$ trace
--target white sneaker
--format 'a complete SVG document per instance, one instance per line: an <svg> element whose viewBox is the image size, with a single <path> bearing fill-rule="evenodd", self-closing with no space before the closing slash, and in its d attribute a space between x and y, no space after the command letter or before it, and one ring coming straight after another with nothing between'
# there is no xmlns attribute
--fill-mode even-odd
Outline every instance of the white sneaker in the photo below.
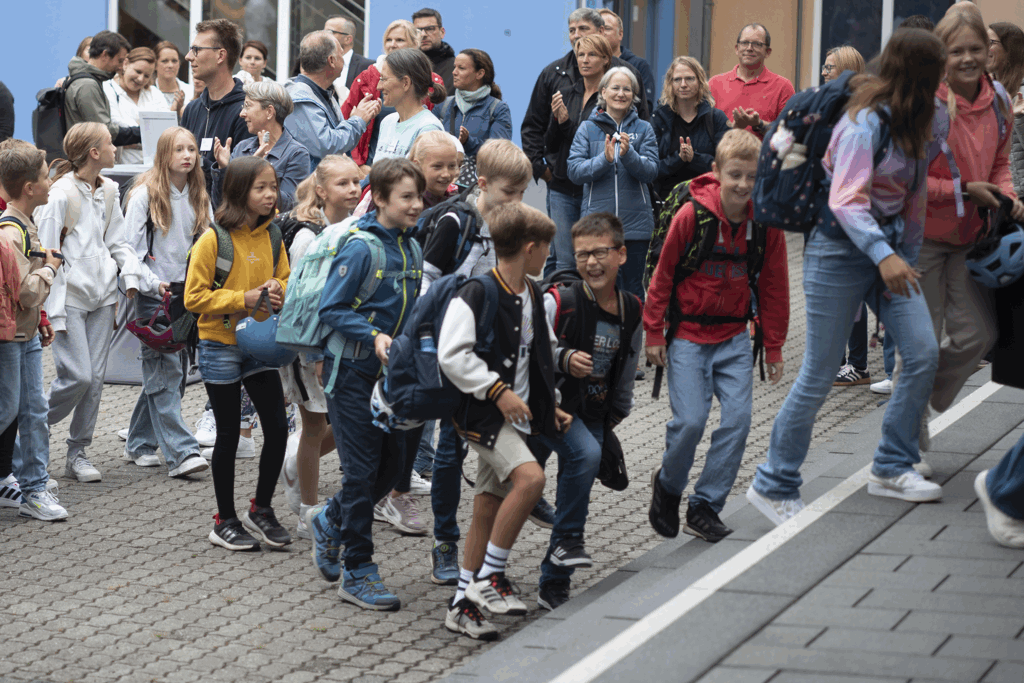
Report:
<svg viewBox="0 0 1024 683"><path fill-rule="evenodd" d="M800 498L792 500L772 500L765 497L755 490L751 484L746 493L746 498L757 510L778 526L784 523L804 509L805 505Z"/></svg>
<svg viewBox="0 0 1024 683"><path fill-rule="evenodd" d="M178 467L170 469L168 473L170 477L175 478L197 473L209 469L209 464L201 457L197 455L191 455L182 461Z"/></svg>
<svg viewBox="0 0 1024 683"><path fill-rule="evenodd" d="M503 572L481 577L474 576L466 588L466 597L480 608L485 609L492 614L523 615L527 614L527 607L519 598L516 589Z"/></svg>
<svg viewBox="0 0 1024 683"><path fill-rule="evenodd" d="M153 454L147 454L135 456L129 452L126 445L122 454L122 459L135 464L140 467L155 467L161 465L162 463L160 456Z"/></svg>
<svg viewBox="0 0 1024 683"><path fill-rule="evenodd" d="M130 432L130 428L125 428L117 431L117 436L123 441L127 441Z"/></svg>
<svg viewBox="0 0 1024 683"><path fill-rule="evenodd" d="M33 518L44 521L54 521L66 519L68 515L67 511L61 506L52 494L45 490L40 492L23 493L23 501L19 508L19 516Z"/></svg>
<svg viewBox="0 0 1024 683"><path fill-rule="evenodd" d="M68 458L66 463L65 476L69 478L75 478L80 482L90 482L101 481L101 474L99 470L93 466L85 456L84 451L76 454Z"/></svg>
<svg viewBox="0 0 1024 683"><path fill-rule="evenodd" d="M431 494L431 482L427 480L414 470L411 475L411 484L409 494L416 495L427 496Z"/></svg>
<svg viewBox="0 0 1024 683"><path fill-rule="evenodd" d="M915 471L919 473L924 479L931 479L934 475L934 469L929 463L922 459L921 461L913 466Z"/></svg>
<svg viewBox="0 0 1024 683"><path fill-rule="evenodd" d="M297 471L297 452L300 434L296 433L288 436L283 465L279 477L279 481L284 492L289 506L295 514L300 515L300 526L301 522L300 508L301 504L301 495Z"/></svg>
<svg viewBox="0 0 1024 683"><path fill-rule="evenodd" d="M997 508L992 502L987 491L987 478L989 470L986 470L978 474L974 482L974 489L979 498L986 516L988 531L995 541L1001 545L1012 548L1024 548L1024 520L1020 520L1010 517Z"/></svg>
<svg viewBox="0 0 1024 683"><path fill-rule="evenodd" d="M196 423L196 429L195 436L200 445L204 447L211 447L215 445L216 437L216 421L212 410L206 410Z"/></svg>
<svg viewBox="0 0 1024 683"><path fill-rule="evenodd" d="M8 507L17 508L21 506L22 494L19 484L13 473L0 482L0 507Z"/></svg>
<svg viewBox="0 0 1024 683"><path fill-rule="evenodd" d="M385 513L385 507L391 495L387 495L374 505L374 520L380 522L388 522L388 518Z"/></svg>
<svg viewBox="0 0 1024 683"><path fill-rule="evenodd" d="M878 382L872 383L869 388L872 393L887 395L892 395L892 380L887 378Z"/></svg>
<svg viewBox="0 0 1024 683"><path fill-rule="evenodd" d="M239 441L238 448L236 452L236 458L255 458L256 456L255 442L253 437L248 437L240 436Z"/></svg>
<svg viewBox="0 0 1024 683"><path fill-rule="evenodd" d="M913 469L896 477L888 478L879 477L872 473L869 476L867 492L872 495L894 498L910 502L926 502L939 500L942 495L942 489L939 485L925 481L921 474Z"/></svg>
<svg viewBox="0 0 1024 683"><path fill-rule="evenodd" d="M394 497L389 495L384 498L381 512L385 520L391 524L403 534L414 535L426 535L427 531L426 521L419 507L418 499L407 493Z"/></svg>
<svg viewBox="0 0 1024 683"><path fill-rule="evenodd" d="M50 492L56 500L58 494L59 486L57 480L50 478L47 482L46 487L46 491Z"/></svg>
<svg viewBox="0 0 1024 683"><path fill-rule="evenodd" d="M312 539L312 535L310 531L310 524L309 520L310 512L316 509L318 512L318 506L310 506L300 503L300 509L298 515L298 521L296 529L296 534L299 538L308 539Z"/></svg>

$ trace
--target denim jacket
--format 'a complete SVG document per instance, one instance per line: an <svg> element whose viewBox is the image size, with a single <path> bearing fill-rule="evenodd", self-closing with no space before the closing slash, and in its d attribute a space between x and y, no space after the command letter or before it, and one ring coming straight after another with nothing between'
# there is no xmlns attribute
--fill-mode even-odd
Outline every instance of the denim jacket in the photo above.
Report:
<svg viewBox="0 0 1024 683"><path fill-rule="evenodd" d="M485 97L476 104L464 115L456 104L454 94L441 105L434 107L433 112L440 120L445 130L458 137L460 126L466 128L469 134L464 147L467 156L475 157L483 143L490 139L512 139L512 124L509 106L503 101L497 100L492 96ZM489 114L494 103L493 119Z"/></svg>

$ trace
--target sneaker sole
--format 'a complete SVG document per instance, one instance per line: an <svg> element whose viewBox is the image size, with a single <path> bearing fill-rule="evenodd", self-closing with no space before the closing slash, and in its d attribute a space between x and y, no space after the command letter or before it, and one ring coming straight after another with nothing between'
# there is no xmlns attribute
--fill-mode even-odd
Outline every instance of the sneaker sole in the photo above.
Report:
<svg viewBox="0 0 1024 683"><path fill-rule="evenodd" d="M20 508L22 504L21 501L21 494L19 490L11 498L5 497L0 497L0 507Z"/></svg>
<svg viewBox="0 0 1024 683"><path fill-rule="evenodd" d="M339 595L342 599L363 609L374 611L398 611L402 605L399 600L393 604L385 605L372 605L361 600L357 597L348 593L339 587Z"/></svg>
<svg viewBox="0 0 1024 683"><path fill-rule="evenodd" d="M870 377L868 377L863 379L850 382L842 381L838 381L833 383L833 387L838 387L861 386L867 384L871 384L872 382Z"/></svg>
<svg viewBox="0 0 1024 683"><path fill-rule="evenodd" d="M187 469L179 467L169 471L169 477L176 478L185 476L208 470L210 465L203 459L202 463L197 463Z"/></svg>
<svg viewBox="0 0 1024 683"><path fill-rule="evenodd" d="M883 395L888 396L892 394L892 390L886 391L882 391L874 389L869 390L877 395Z"/></svg>
<svg viewBox="0 0 1024 683"><path fill-rule="evenodd" d="M341 572L340 561L338 565L338 574L335 576L328 576L323 569L318 565L316 551L315 540L311 532L311 539L314 543L314 547L310 554L312 559L313 565L319 575L326 581L330 583L334 583L340 580L341 576Z"/></svg>
<svg viewBox="0 0 1024 683"><path fill-rule="evenodd" d="M267 537L259 527L249 519L248 511L240 518L242 525L262 542L273 548L280 548L291 543L292 539L282 542L274 541Z"/></svg>
<svg viewBox="0 0 1024 683"><path fill-rule="evenodd" d="M90 474L79 475L69 470L65 470L65 478L77 479L81 483L98 482L102 480L101 472L94 475Z"/></svg>
<svg viewBox="0 0 1024 683"><path fill-rule="evenodd" d="M699 538L710 543L716 543L730 535L732 533L716 537L707 535L696 528L684 523L682 527L683 533Z"/></svg>
<svg viewBox="0 0 1024 683"><path fill-rule="evenodd" d="M591 568L595 565L592 559L561 560L551 555L550 562L556 566L570 568Z"/></svg>
<svg viewBox="0 0 1024 683"><path fill-rule="evenodd" d="M19 517L30 518L42 521L59 521L66 520L69 516L66 510L61 514L53 516L47 516L37 513L34 508L23 506L19 506Z"/></svg>
<svg viewBox="0 0 1024 683"><path fill-rule="evenodd" d="M867 491L870 495L893 498L909 502L932 502L940 500L942 496L941 487L938 491L932 492L917 492L907 493L885 487L885 486L868 481Z"/></svg>
<svg viewBox="0 0 1024 683"><path fill-rule="evenodd" d="M524 607L520 608L514 607L507 608L506 611L497 611L481 596L476 594L475 592L471 595L468 587L465 595L478 607L493 615L523 616L527 614L528 610Z"/></svg>
<svg viewBox="0 0 1024 683"><path fill-rule="evenodd" d="M308 530L300 529L297 528L295 534L298 538L307 540L311 540L312 536Z"/></svg>
<svg viewBox="0 0 1024 683"><path fill-rule="evenodd" d="M208 537L209 541L213 544L224 548L231 551L256 551L260 550L260 546L258 542L254 545L237 545L229 543L217 535L215 531L211 531Z"/></svg>
<svg viewBox="0 0 1024 683"><path fill-rule="evenodd" d="M528 522L529 521L538 527L546 529L553 529L553 524L540 519L536 517L531 514L528 518Z"/></svg>
<svg viewBox="0 0 1024 683"><path fill-rule="evenodd" d="M209 439L200 439L196 436L198 442L200 446L206 448L213 447L215 444L215 438L211 440Z"/></svg>
<svg viewBox="0 0 1024 683"><path fill-rule="evenodd" d="M480 633L473 633L466 629L456 622L453 622L446 614L445 626L448 630L454 633L464 634L473 639L489 642L499 639L499 633L495 631Z"/></svg>
<svg viewBox="0 0 1024 683"><path fill-rule="evenodd" d="M777 526L781 525L786 521L779 516L772 507L767 504L751 487L747 491L745 495L749 503Z"/></svg>
<svg viewBox="0 0 1024 683"><path fill-rule="evenodd" d="M424 528L419 530L406 526L399 520L395 520L389 517L385 514L383 514L384 519L382 520L392 525L396 529L404 535L419 536L425 536L428 531ZM375 519L377 518L375 513Z"/></svg>

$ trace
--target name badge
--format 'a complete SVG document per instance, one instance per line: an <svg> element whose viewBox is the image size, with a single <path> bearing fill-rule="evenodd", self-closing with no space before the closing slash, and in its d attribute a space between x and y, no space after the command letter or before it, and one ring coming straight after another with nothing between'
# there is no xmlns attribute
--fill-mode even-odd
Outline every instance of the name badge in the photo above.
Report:
<svg viewBox="0 0 1024 683"><path fill-rule="evenodd" d="M202 139L200 147L200 152L207 152L213 150L213 138L206 137Z"/></svg>

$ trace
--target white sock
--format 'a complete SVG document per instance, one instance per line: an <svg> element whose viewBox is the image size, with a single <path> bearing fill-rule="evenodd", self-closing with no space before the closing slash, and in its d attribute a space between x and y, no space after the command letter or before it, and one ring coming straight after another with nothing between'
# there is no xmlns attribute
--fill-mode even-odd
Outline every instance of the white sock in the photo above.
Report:
<svg viewBox="0 0 1024 683"><path fill-rule="evenodd" d="M503 573L510 553L510 549L503 549L498 547L492 543L488 542L484 563L478 573L479 578L487 577L497 573Z"/></svg>
<svg viewBox="0 0 1024 683"><path fill-rule="evenodd" d="M469 583L473 578L473 571L460 567L460 575L456 593L454 599L454 603L457 603L465 597L465 591Z"/></svg>

